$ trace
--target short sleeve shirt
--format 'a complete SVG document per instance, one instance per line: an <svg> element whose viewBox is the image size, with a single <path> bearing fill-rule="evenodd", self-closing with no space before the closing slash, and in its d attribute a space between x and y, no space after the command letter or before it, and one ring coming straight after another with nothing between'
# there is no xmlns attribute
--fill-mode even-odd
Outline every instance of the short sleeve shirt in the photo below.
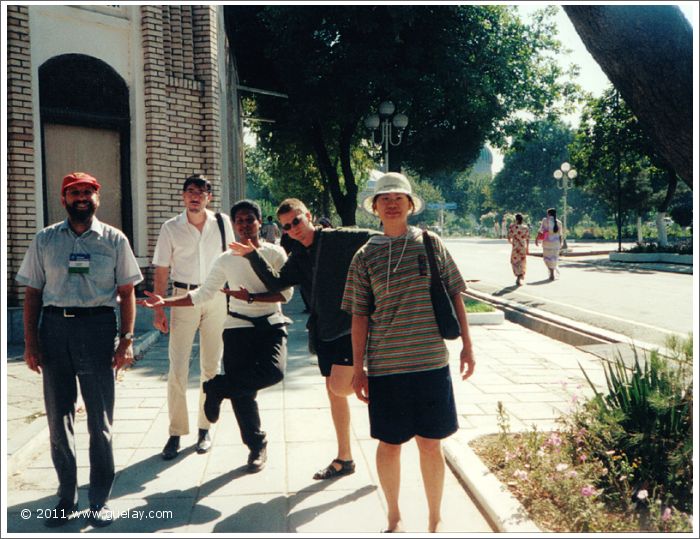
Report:
<svg viewBox="0 0 700 539"><path fill-rule="evenodd" d="M342 309L353 315L369 316L369 335L366 354L368 374L374 376L423 371L440 368L448 364L449 354L436 324L430 294L430 271L421 231L414 227L409 227L407 234L398 237L374 236L354 256L348 275L342 305ZM437 265L450 296L458 294L466 289L464 281L450 254L436 235L431 234L437 260Z"/></svg>
<svg viewBox="0 0 700 539"><path fill-rule="evenodd" d="M136 259L125 235L119 230L93 217L91 228L79 236L70 228L67 220L45 228L35 236L24 258L16 277L17 281L26 286L42 290L42 301L44 306L73 307L117 306L117 287L141 282L143 278ZM71 254L89 257L89 268L87 272L75 273L68 271Z"/></svg>
<svg viewBox="0 0 700 539"><path fill-rule="evenodd" d="M153 257L153 265L171 268L171 280L196 285L202 284L206 278L215 260L222 251L222 242L221 235L214 212L207 210L207 219L201 232L188 221L186 211L168 220L162 225ZM233 230L229 217L221 213L224 223L225 243L226 247L234 238Z"/></svg>
<svg viewBox="0 0 700 539"><path fill-rule="evenodd" d="M235 255L228 251L219 255L214 262L211 271L201 287L189 293L192 301L195 306L211 300L217 295L222 294L220 290L227 282L230 289L237 289L242 286L252 293L260 293L267 292L267 288L253 270L248 259ZM268 319L272 324L289 321L282 314L280 302L254 302L250 304L244 301L230 297L228 306L230 310L251 317L270 315ZM270 243L263 242L258 249L259 254L276 270L280 269L287 260L287 253L280 247ZM223 329L251 327L253 323L235 317L227 316ZM293 288L289 287L280 291L286 302L290 300L293 294Z"/></svg>

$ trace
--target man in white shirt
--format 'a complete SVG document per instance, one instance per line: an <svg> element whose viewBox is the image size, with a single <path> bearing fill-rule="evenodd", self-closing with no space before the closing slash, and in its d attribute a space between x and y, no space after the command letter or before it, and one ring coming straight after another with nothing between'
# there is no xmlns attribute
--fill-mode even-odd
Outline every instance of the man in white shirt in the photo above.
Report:
<svg viewBox="0 0 700 539"><path fill-rule="evenodd" d="M204 407L208 419L212 422L218 421L221 402L227 398L231 400L243 443L250 449L247 465L249 472L259 472L266 464L267 435L261 428L261 422L256 398L258 390L274 385L283 379L287 355L287 336L286 325L289 321L282 313L281 304L292 298L293 288L287 288L277 292L268 292L246 259L227 252L218 257L202 286L186 295L167 299L145 292L149 299L139 301L140 305L152 308L198 306L221 294L222 289L230 296L227 307L228 313L223 332L225 374L218 375L203 383L206 399ZM231 210L235 230L240 242L251 241L274 269L279 270L288 258L285 251L277 245L259 241L261 214L259 206L251 200L243 200L236 203ZM179 312L192 309L174 309Z"/></svg>
<svg viewBox="0 0 700 539"><path fill-rule="evenodd" d="M167 221L162 225L153 257L155 293L162 296L167 294L169 275L173 282L174 295L181 295L191 290L195 290L204 282L215 260L234 236L230 220L225 214L216 214L206 208L212 198L210 181L203 177L194 174L185 180L182 195L185 211ZM168 460L175 458L180 448L180 437L189 433L189 426L186 393L188 383L190 357L195 334L199 329L200 339L200 381L204 382L218 374L223 347L222 330L226 315L226 302L224 294L220 294L192 309L178 309L171 312L170 323L168 389L169 431L170 436L162 452L163 459ZM210 424L203 411L204 394L200 387L199 401L197 453L205 453L212 447L208 431ZM162 307L154 311L154 327L164 333L168 332L168 320Z"/></svg>

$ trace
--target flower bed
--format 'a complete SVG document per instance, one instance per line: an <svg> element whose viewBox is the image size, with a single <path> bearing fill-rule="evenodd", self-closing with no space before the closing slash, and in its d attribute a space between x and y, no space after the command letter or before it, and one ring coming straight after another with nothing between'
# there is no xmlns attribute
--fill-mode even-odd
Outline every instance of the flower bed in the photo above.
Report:
<svg viewBox="0 0 700 539"><path fill-rule="evenodd" d="M605 368L609 391L605 395L595 389L595 397L579 404L573 413L560 418L561 428L552 432L510 433L508 414L500 403L498 409L499 433L478 438L471 443L473 449L500 481L506 485L541 529L558 532L692 532L692 487L693 483L692 444L692 338L685 342L670 341L667 347L675 353L671 361L653 353L641 364L638 360L630 372L620 359Z"/></svg>

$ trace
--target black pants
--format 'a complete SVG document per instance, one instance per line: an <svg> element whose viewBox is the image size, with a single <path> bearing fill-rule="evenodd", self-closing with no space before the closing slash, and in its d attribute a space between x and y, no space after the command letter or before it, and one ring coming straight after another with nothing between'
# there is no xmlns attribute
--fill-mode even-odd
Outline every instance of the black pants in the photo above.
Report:
<svg viewBox="0 0 700 539"><path fill-rule="evenodd" d="M223 362L225 374L214 377L208 384L208 391L214 391L218 397L231 399L234 413L239 426L243 443L251 449L260 449L266 442L266 433L262 431L258 406L256 401L257 391L275 384L283 380L287 356L286 333L285 329L275 328L268 330L261 330L254 328L225 329L223 335L224 345Z"/></svg>
<svg viewBox="0 0 700 539"><path fill-rule="evenodd" d="M88 494L90 504L100 505L105 503L109 497L115 475L112 442L112 427L115 396L114 372L112 366L117 328L114 312L84 317L69 317L44 311L40 328L44 398L48 421L52 460L57 473L59 482L58 495L61 500L68 502L78 502L77 461L74 428L77 393L76 377L79 383L86 409L89 438L90 483Z"/></svg>

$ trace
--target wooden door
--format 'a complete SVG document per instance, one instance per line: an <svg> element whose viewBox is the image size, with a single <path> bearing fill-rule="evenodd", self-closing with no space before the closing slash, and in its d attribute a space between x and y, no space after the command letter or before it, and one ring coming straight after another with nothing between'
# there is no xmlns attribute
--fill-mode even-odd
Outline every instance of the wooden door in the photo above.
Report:
<svg viewBox="0 0 700 539"><path fill-rule="evenodd" d="M66 174L77 171L86 172L95 177L101 185L100 194L100 207L96 213L99 220L122 229L122 201L120 163L120 133L116 130L44 123L44 157L46 177L46 195L45 206L48 210L48 225L65 219L66 213L60 201L62 179Z"/></svg>

